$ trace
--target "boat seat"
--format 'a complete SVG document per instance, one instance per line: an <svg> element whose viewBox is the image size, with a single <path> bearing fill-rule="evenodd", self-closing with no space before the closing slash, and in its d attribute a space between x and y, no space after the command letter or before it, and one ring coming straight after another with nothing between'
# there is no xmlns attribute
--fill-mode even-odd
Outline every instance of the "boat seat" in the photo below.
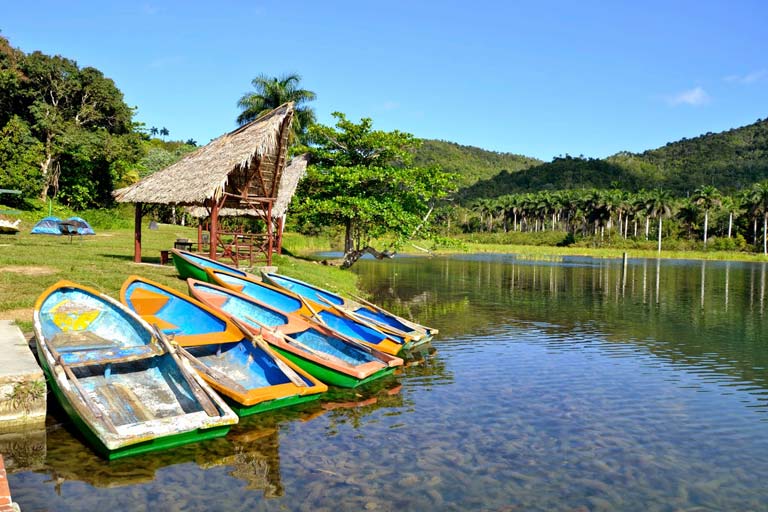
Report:
<svg viewBox="0 0 768 512"><path fill-rule="evenodd" d="M117 341L104 338L92 331L62 331L53 336L49 343L60 353L73 352L87 350L114 349L122 345Z"/></svg>

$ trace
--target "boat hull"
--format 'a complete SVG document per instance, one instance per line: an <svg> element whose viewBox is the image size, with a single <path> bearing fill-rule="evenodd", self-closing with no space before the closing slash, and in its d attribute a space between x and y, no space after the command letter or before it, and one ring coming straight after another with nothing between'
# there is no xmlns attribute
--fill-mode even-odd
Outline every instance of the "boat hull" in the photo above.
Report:
<svg viewBox="0 0 768 512"><path fill-rule="evenodd" d="M278 352L304 370L318 379L327 384L339 387L348 388L355 388L393 373L396 368L392 367L384 368L364 378L357 378L332 369L302 357L292 352L283 349L279 347L274 347Z"/></svg>
<svg viewBox="0 0 768 512"><path fill-rule="evenodd" d="M73 424L86 441L99 455L108 460L113 460L140 454L164 450L171 448L201 441L225 436L229 431L232 425L223 425L170 435L124 446L116 449L111 449L107 447L97 433L84 421L71 402L68 395L62 391L57 381L53 376L50 368L45 358L40 358L42 368L49 386L54 395L71 420Z"/></svg>

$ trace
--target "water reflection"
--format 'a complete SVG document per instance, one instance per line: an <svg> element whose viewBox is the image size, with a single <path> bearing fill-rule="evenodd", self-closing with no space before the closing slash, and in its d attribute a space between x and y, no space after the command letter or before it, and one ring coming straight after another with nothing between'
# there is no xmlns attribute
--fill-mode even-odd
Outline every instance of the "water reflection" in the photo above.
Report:
<svg viewBox="0 0 768 512"><path fill-rule="evenodd" d="M562 257L543 260L526 260L510 255L482 254L456 258L440 258L426 266L420 258L403 258L384 264L361 261L359 271L365 284L384 305L406 315L412 314L425 324L438 326L445 338L460 338L468 334L488 334L504 325L523 325L547 320L549 333L585 333L598 334L613 344L623 344L630 349L651 353L672 362L755 385L760 391L768 387L768 350L762 350L765 328L766 264L731 262L646 259L611 260L580 257ZM420 283L432 282L429 295L415 293ZM766 403L761 395L761 408Z"/></svg>

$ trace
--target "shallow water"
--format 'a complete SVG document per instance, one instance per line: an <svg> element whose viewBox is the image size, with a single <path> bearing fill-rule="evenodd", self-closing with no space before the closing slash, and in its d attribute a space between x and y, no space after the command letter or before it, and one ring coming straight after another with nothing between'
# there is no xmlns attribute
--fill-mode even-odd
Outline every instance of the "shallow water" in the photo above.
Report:
<svg viewBox="0 0 768 512"><path fill-rule="evenodd" d="M581 258L528 261L509 256L481 255L457 258L401 258L386 262L360 261L356 270L379 303L442 330L430 349L418 354L399 375L361 390L337 391L319 404L248 418L225 438L162 453L109 463L100 460L69 433L67 420L53 406L46 431L11 441L0 438L0 450L6 455L12 492L24 511L117 508L121 510L697 510L764 510L768 501L768 376L767 265L761 264L640 260L627 262Z"/></svg>

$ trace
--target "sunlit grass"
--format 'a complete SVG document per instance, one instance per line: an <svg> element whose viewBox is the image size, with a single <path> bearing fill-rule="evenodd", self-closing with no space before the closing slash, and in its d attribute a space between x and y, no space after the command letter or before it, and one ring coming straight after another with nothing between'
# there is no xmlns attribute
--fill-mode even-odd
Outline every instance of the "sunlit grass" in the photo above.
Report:
<svg viewBox="0 0 768 512"><path fill-rule="evenodd" d="M65 236L31 235L28 228L17 235L0 236L0 319L13 319L25 330L31 330L31 309L41 292L59 280L65 279L90 286L117 299L122 283L130 274L137 274L186 292L186 283L180 279L173 265L160 266L160 250L171 249L176 238L197 239L196 228L160 224L158 230L150 230L145 226L142 239L142 264L133 263L133 229L97 230L96 236L74 237L71 241ZM272 260L281 272L343 293L358 293L356 286L357 278L355 274L314 262L283 256L277 256Z"/></svg>

